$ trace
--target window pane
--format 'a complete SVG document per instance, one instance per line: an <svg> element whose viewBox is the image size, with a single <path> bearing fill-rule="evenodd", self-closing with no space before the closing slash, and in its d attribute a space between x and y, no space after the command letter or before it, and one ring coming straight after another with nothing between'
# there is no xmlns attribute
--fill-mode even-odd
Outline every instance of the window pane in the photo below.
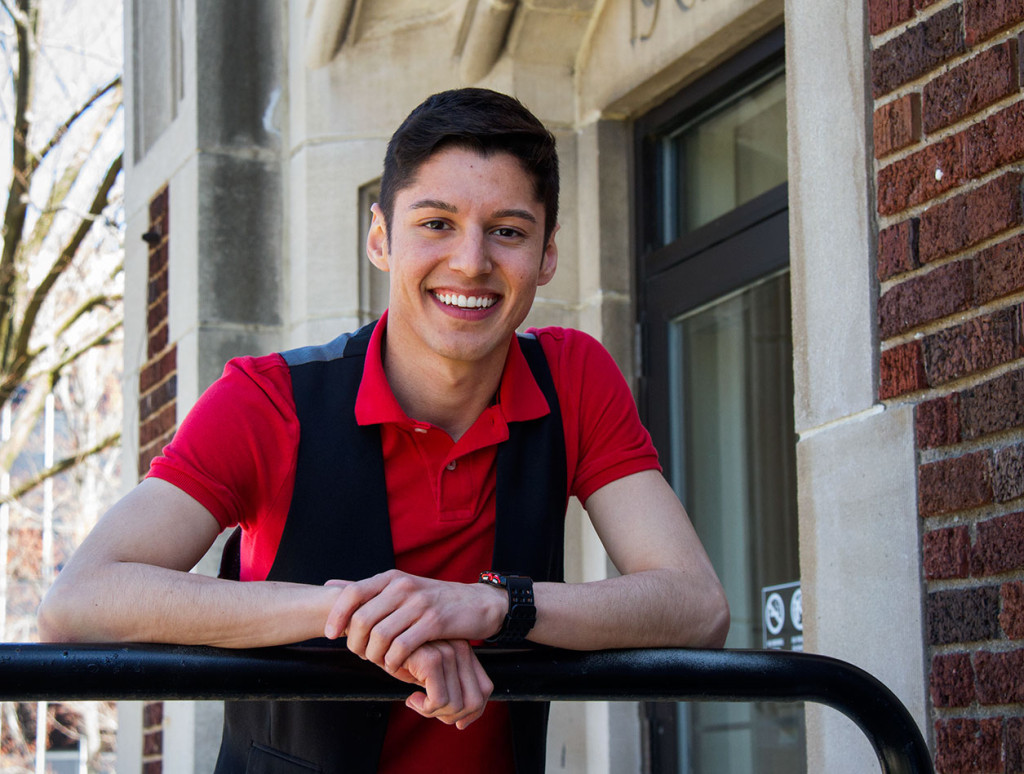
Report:
<svg viewBox="0 0 1024 774"><path fill-rule="evenodd" d="M708 113L703 114L667 139L666 158L677 166L675 173L666 177L682 189L669 198L676 202L677 213L667 220L677 221L684 233L702 226L787 180L785 81L782 73L777 73Z"/></svg>
<svg viewBox="0 0 1024 774"><path fill-rule="evenodd" d="M727 648L762 648L761 591L766 587L799 580L795 486L795 465L789 277L785 272L674 320L670 329L670 388L673 461L672 479L717 570L730 600L732 622ZM737 774L803 771L804 763L802 706L778 704L695 704L680 706L680 738L690 740L681 759L680 772L726 771Z"/></svg>

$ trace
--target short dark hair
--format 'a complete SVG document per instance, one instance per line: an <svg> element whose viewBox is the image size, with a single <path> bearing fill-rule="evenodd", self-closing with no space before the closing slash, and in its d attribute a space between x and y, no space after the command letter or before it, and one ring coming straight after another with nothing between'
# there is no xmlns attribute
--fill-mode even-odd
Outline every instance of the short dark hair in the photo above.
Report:
<svg viewBox="0 0 1024 774"><path fill-rule="evenodd" d="M448 147L468 148L484 155L503 152L515 156L533 179L537 198L545 206L545 225L544 238L545 244L557 223L559 188L558 161L554 137L534 115L515 98L488 89L462 88L434 94L414 109L392 136L386 152L380 190L380 205L387 225L389 238L396 195L401 189L411 184L420 166L438 151Z"/></svg>

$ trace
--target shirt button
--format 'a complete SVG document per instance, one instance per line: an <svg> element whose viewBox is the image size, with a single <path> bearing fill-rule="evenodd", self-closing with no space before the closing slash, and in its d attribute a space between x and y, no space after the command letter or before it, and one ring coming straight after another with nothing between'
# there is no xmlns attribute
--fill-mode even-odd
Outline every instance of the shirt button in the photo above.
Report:
<svg viewBox="0 0 1024 774"><path fill-rule="evenodd" d="M455 470L457 466L457 462L456 461L452 461L446 465L446 469L449 471L453 471Z"/></svg>

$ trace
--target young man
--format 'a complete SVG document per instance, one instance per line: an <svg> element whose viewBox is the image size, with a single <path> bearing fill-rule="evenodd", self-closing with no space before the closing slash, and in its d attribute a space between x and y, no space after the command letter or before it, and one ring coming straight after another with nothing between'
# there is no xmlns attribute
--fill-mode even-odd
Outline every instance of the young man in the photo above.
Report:
<svg viewBox="0 0 1024 774"><path fill-rule="evenodd" d="M218 771L273 771L530 772L543 770L546 706L486 702L492 688L471 647L489 639L508 646L529 642L576 649L652 646L722 646L729 614L720 584L680 504L664 479L627 387L610 357L596 341L577 331L551 328L517 336L539 286L551 281L557 264L557 160L553 136L516 99L478 88L436 94L412 112L390 141L367 243L369 261L390 275L389 309L379 322L326 345L229 363L222 378L203 395L145 481L111 509L63 570L40 610L41 635L57 641L142 641L242 647L282 645L325 636L421 689L394 707L315 702L228 703ZM562 583L563 520L572 494L582 501L620 576L592 583ZM237 582L188 573L222 530L242 526Z"/></svg>

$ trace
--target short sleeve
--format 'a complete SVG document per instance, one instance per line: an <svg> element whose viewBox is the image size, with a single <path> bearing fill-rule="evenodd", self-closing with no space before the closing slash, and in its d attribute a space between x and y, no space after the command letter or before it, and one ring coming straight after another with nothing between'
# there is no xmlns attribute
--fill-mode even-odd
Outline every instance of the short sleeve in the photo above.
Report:
<svg viewBox="0 0 1024 774"><path fill-rule="evenodd" d="M250 527L260 515L269 511L283 498L290 500L299 434L288 368L279 354L255 358L238 358L228 363L222 376L204 392L180 425L172 441L152 463L148 475L167 481L193 497L211 512L223 529L239 524Z"/></svg>
<svg viewBox="0 0 1024 774"><path fill-rule="evenodd" d="M646 470L661 470L657 454L648 432L641 422L633 395L613 358L597 340L585 333L570 329L547 328L532 331L541 340L554 376L565 427L570 490L583 504L598 489L620 478Z"/></svg>

